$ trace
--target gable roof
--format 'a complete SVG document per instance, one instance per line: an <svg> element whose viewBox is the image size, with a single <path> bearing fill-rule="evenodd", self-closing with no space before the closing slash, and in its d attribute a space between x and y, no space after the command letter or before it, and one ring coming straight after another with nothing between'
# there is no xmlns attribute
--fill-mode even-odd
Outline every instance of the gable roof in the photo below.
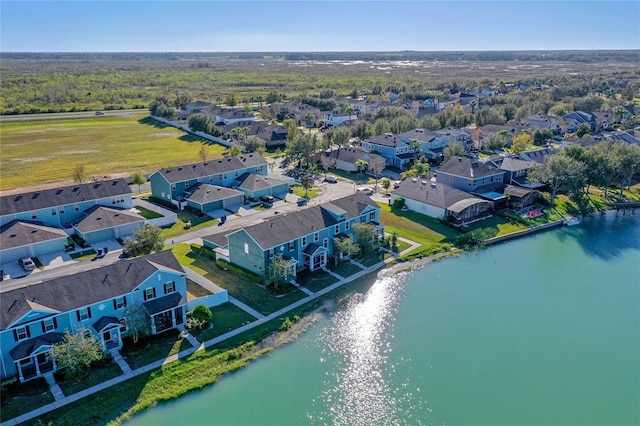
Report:
<svg viewBox="0 0 640 426"><path fill-rule="evenodd" d="M68 236L63 230L34 223L25 221L19 221L15 220L6 224L0 228L0 249L3 250L42 242L60 238L66 239Z"/></svg>
<svg viewBox="0 0 640 426"><path fill-rule="evenodd" d="M161 169L154 173L159 173L170 183L182 182L184 181L240 170L252 167L259 167L267 164L266 160L256 152L244 155L231 157L226 157L170 168Z"/></svg>
<svg viewBox="0 0 640 426"><path fill-rule="evenodd" d="M378 205L365 194L358 193L331 201L331 211L325 209L322 205L309 208L293 213L285 214L255 225L247 227L242 230L252 237L261 248L266 249L278 246L306 235L318 232L339 222L334 215L337 210L346 212L346 220L358 217L369 207L379 209Z"/></svg>
<svg viewBox="0 0 640 426"><path fill-rule="evenodd" d="M398 133L398 137L405 140L410 141L415 139L421 142L426 142L436 138L442 137L434 132L427 129L415 129L399 134Z"/></svg>
<svg viewBox="0 0 640 426"><path fill-rule="evenodd" d="M141 223L145 222L145 218L138 214L127 210L100 206L94 206L84 212L85 216L76 223L74 227L83 233L90 232L113 227L140 222Z"/></svg>
<svg viewBox="0 0 640 426"><path fill-rule="evenodd" d="M288 181L267 176L257 174L253 173L245 173L236 179L238 183L238 188L244 189L250 191L255 191L270 188L288 183Z"/></svg>
<svg viewBox="0 0 640 426"><path fill-rule="evenodd" d="M533 167L534 163L520 159L516 158L508 157L504 157L500 166L501 170L513 172L527 169Z"/></svg>
<svg viewBox="0 0 640 426"><path fill-rule="evenodd" d="M5 330L28 312L36 308L33 304L37 303L38 309L45 308L54 311L65 312L105 300L117 297L130 292L159 269L157 265L162 265L170 270L182 273L183 270L171 251L163 251L143 257L119 261L113 264L36 284L2 293L0 299L0 330Z"/></svg>
<svg viewBox="0 0 640 426"><path fill-rule="evenodd" d="M63 340L65 334L56 332L51 332L21 342L9 352L11 358L15 361L28 357L35 353L40 347L49 347Z"/></svg>
<svg viewBox="0 0 640 426"><path fill-rule="evenodd" d="M35 191L27 193L11 195L0 197L0 215L4 215L15 214L77 203L123 195L133 193L124 178L112 180L93 182L74 185L58 188Z"/></svg>
<svg viewBox="0 0 640 426"><path fill-rule="evenodd" d="M439 182L435 182L425 177L426 178L409 178L404 180L401 184L394 192L395 195L444 209L446 209L458 201L470 198L476 198L468 193L449 185Z"/></svg>
<svg viewBox="0 0 640 426"><path fill-rule="evenodd" d="M242 192L232 189L204 183L199 183L188 188L186 191L192 194L185 198L199 204L205 204L237 196L245 196Z"/></svg>
<svg viewBox="0 0 640 426"><path fill-rule="evenodd" d="M478 160L465 157L452 156L438 169L437 173L441 172L447 174L461 177L469 179L476 179L488 176L498 175L503 173L503 171L486 163L479 162Z"/></svg>
<svg viewBox="0 0 640 426"><path fill-rule="evenodd" d="M395 135L391 133L385 133L387 134L377 136L363 141L366 143L374 144L387 147L392 147L394 148L401 144L406 144L402 141Z"/></svg>
<svg viewBox="0 0 640 426"><path fill-rule="evenodd" d="M553 150L549 148L541 148L537 149L528 151L524 151L519 154L519 158L524 160L533 162L540 163L544 162L547 157L553 155Z"/></svg>
<svg viewBox="0 0 640 426"><path fill-rule="evenodd" d="M386 160L381 156L377 154L373 154L358 148L348 147L343 147L324 153L324 156L330 158L347 162L352 164L361 159L368 162L377 160L380 162L386 163Z"/></svg>

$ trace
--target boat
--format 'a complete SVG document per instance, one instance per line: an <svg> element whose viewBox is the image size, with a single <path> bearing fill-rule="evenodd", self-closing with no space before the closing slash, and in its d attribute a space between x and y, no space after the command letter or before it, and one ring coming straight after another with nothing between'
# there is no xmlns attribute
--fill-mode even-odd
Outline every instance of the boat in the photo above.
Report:
<svg viewBox="0 0 640 426"><path fill-rule="evenodd" d="M580 224L580 220L579 218L575 216L571 216L571 217L564 219L563 223L567 226L572 226Z"/></svg>

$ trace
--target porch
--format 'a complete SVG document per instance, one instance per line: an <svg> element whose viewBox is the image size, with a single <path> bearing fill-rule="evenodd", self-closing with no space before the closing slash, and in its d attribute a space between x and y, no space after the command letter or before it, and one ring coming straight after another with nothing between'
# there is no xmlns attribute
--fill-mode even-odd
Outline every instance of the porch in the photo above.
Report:
<svg viewBox="0 0 640 426"><path fill-rule="evenodd" d="M151 318L151 324L152 334L156 334L176 327L185 323L185 306L187 303L186 299L179 293L173 293L166 296L148 301L142 304Z"/></svg>
<svg viewBox="0 0 640 426"><path fill-rule="evenodd" d="M122 349L122 338L121 333L127 330L124 322L115 317L106 316L101 318L92 325L92 327L98 335L103 348L107 352L116 349Z"/></svg>
<svg viewBox="0 0 640 426"><path fill-rule="evenodd" d="M327 254L328 250L324 247L314 243L310 244L303 250L304 266L308 268L312 272L316 270L321 269L326 266L327 260Z"/></svg>
<svg viewBox="0 0 640 426"><path fill-rule="evenodd" d="M16 370L16 374L21 382L23 382L40 377L47 373L55 371L57 367L50 355L51 346L55 343L62 341L63 337L63 333L49 333L22 342L10 351L10 355L14 362Z"/></svg>

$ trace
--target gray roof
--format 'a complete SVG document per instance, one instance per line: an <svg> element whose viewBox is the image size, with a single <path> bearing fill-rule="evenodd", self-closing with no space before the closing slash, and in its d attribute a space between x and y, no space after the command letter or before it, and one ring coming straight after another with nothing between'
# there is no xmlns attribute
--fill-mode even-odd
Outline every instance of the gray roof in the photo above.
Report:
<svg viewBox="0 0 640 426"><path fill-rule="evenodd" d="M438 182L434 182L426 178L406 178L394 192L395 195L401 197L431 205L444 209L461 200L474 197L468 193L446 184Z"/></svg>
<svg viewBox="0 0 640 426"><path fill-rule="evenodd" d="M467 136L470 134L469 133L461 129L455 128L449 128L445 129L441 129L434 132L438 135L456 137L463 136Z"/></svg>
<svg viewBox="0 0 640 426"><path fill-rule="evenodd" d="M396 135L400 138L406 139L410 141L415 139L421 142L426 142L435 138L442 137L434 132L427 129L415 129Z"/></svg>
<svg viewBox="0 0 640 426"><path fill-rule="evenodd" d="M284 144L289 130L283 126L270 124L265 121L252 121L246 120L218 126L219 129L224 133L231 135L234 128L241 127L249 127L248 137L255 136L260 138L268 142L282 141Z"/></svg>
<svg viewBox="0 0 640 426"><path fill-rule="evenodd" d="M53 189L49 189L20 194L11 195L0 197L0 215L14 214L42 209L49 208L122 195L131 194L131 190L124 179L110 180L80 184Z"/></svg>
<svg viewBox="0 0 640 426"><path fill-rule="evenodd" d="M463 211L469 207L476 204L493 204L489 201L484 200L477 198L469 198L460 201L450 206L447 210L455 213L459 213Z"/></svg>
<svg viewBox="0 0 640 426"><path fill-rule="evenodd" d="M101 332L110 325L119 325L119 319L115 317L109 316L101 316L97 321L92 324L92 326L96 332L100 333Z"/></svg>
<svg viewBox="0 0 640 426"><path fill-rule="evenodd" d="M444 173L469 179L474 179L501 174L504 172L497 168L493 167L486 163L479 162L478 160L465 157L452 156L438 169L438 173Z"/></svg>
<svg viewBox="0 0 640 426"><path fill-rule="evenodd" d="M0 249L2 250L19 247L51 240L62 238L66 239L68 236L65 232L59 229L28 222L14 220L3 226L0 231Z"/></svg>
<svg viewBox="0 0 640 426"><path fill-rule="evenodd" d="M386 133L386 134L378 136L368 139L363 142L367 143L376 144L381 146L390 147L395 147L399 144L406 144L401 141L399 137L390 133Z"/></svg>
<svg viewBox="0 0 640 426"><path fill-rule="evenodd" d="M338 149L327 152L324 154L326 157L347 162L352 164L361 159L368 162L377 159L384 164L387 161L383 157L377 154L373 154L358 148L348 147L343 147Z"/></svg>
<svg viewBox="0 0 640 426"><path fill-rule="evenodd" d="M102 267L51 280L2 293L0 299L0 330L4 330L17 320L33 309L54 312L65 312L105 300L114 298L130 292L144 280L161 268L183 273L183 270L171 251L164 251L143 257L124 260Z"/></svg>
<svg viewBox="0 0 640 426"><path fill-rule="evenodd" d="M226 157L171 168L161 169L154 173L160 173L168 182L172 183L181 182L193 179L241 170L251 167L259 167L267 164L263 157L255 153L232 157Z"/></svg>
<svg viewBox="0 0 640 426"><path fill-rule="evenodd" d="M535 190L525 188L511 185L507 185L503 192L505 195L509 195L514 196L520 198L525 196L529 194L529 193L536 192Z"/></svg>
<svg viewBox="0 0 640 426"><path fill-rule="evenodd" d="M127 210L101 206L94 206L84 212L85 216L76 223L74 227L83 233L95 231L138 222L143 223L146 219L138 214Z"/></svg>
<svg viewBox="0 0 640 426"><path fill-rule="evenodd" d="M281 185L289 183L288 181L252 173L245 173L237 178L235 182L238 182L238 187L250 191L256 191Z"/></svg>
<svg viewBox="0 0 640 426"><path fill-rule="evenodd" d="M239 196L244 197L244 193L233 189L218 186L204 183L199 183L188 188L185 192L191 193L191 195L185 198L199 204L204 204Z"/></svg>
<svg viewBox="0 0 640 426"><path fill-rule="evenodd" d="M43 346L50 346L63 340L64 335L63 333L51 332L21 342L10 351L11 358L15 361L28 357L34 353L39 348Z"/></svg>
<svg viewBox="0 0 640 426"><path fill-rule="evenodd" d="M346 212L346 220L358 217L368 207L379 209L378 205L365 194L358 193L332 201L332 212L321 205L312 207L296 212L282 215L258 224L243 229L264 249L272 248L312 233L320 231L339 222L334 215L335 207Z"/></svg>
<svg viewBox="0 0 640 426"><path fill-rule="evenodd" d="M186 299L179 293L175 292L168 295L151 300L143 303L145 309L149 315L153 315L187 303Z"/></svg>
<svg viewBox="0 0 640 426"><path fill-rule="evenodd" d="M544 162L547 157L554 154L553 150L549 148L542 148L538 149L529 151L524 151L519 154L519 158L526 161L530 161L538 163Z"/></svg>
<svg viewBox="0 0 640 426"><path fill-rule="evenodd" d="M500 168L505 171L515 172L516 171L525 170L532 167L534 163L527 161L522 160L517 158L505 157L502 162Z"/></svg>

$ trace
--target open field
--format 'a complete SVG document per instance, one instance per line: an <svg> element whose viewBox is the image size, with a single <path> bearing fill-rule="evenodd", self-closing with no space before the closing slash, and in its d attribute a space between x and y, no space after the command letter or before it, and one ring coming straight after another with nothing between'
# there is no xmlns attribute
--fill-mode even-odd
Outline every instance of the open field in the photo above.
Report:
<svg viewBox="0 0 640 426"><path fill-rule="evenodd" d="M198 153L203 144L208 144L210 157L217 157L223 154L225 147L207 142L201 139L150 119L146 111L129 117L110 117L104 116L66 120L0 122L0 131L2 135L2 148L0 158L0 190L32 190L34 186L46 184L71 184L75 167L80 164L84 165L87 177L112 177L128 176L134 172L150 173L160 168L198 161Z"/></svg>

